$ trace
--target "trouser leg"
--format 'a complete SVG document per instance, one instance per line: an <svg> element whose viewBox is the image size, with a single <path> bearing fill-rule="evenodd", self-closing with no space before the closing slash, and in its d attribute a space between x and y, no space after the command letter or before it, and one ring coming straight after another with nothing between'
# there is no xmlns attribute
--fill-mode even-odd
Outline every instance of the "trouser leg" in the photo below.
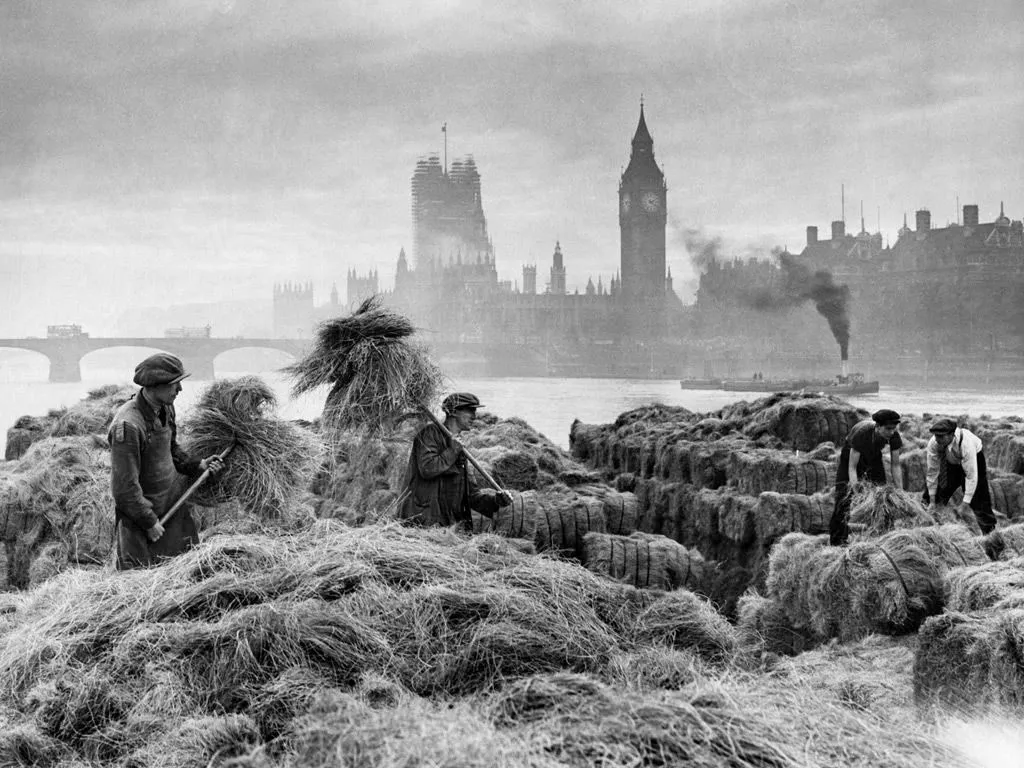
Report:
<svg viewBox="0 0 1024 768"><path fill-rule="evenodd" d="M983 453L979 452L977 456L978 474L978 484L970 505L977 519L982 533L987 534L996 528L996 521L992 506L986 463Z"/></svg>
<svg viewBox="0 0 1024 768"><path fill-rule="evenodd" d="M847 483L841 482L836 484L834 509L830 524L830 544L836 546L846 545L849 535L848 519L852 501L852 494Z"/></svg>

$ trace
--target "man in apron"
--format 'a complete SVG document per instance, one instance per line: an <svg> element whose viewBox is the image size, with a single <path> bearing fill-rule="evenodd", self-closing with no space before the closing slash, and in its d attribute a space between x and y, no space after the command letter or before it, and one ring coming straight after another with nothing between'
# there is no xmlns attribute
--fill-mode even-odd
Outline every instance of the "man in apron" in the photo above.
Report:
<svg viewBox="0 0 1024 768"><path fill-rule="evenodd" d="M120 570L148 566L185 551L198 543L198 533L190 510L184 506L163 525L158 521L184 491L181 475L192 479L207 469L216 474L224 467L221 459L215 456L201 461L190 458L177 444L174 400L182 389L180 382L188 376L180 359L167 353L158 353L142 361L135 369L134 381L142 390L117 410L108 432L112 463L111 486L115 505L117 565Z"/></svg>

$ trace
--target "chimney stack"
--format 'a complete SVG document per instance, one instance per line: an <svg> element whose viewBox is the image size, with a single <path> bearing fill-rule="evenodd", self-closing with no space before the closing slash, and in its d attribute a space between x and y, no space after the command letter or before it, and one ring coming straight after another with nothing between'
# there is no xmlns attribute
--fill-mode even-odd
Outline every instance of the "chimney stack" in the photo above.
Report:
<svg viewBox="0 0 1024 768"><path fill-rule="evenodd" d="M818 230L817 226L807 226L806 230L807 242L808 246L816 244L818 241Z"/></svg>
<svg viewBox="0 0 1024 768"><path fill-rule="evenodd" d="M848 360L844 358L841 361L841 375L844 381L848 376Z"/></svg>
<svg viewBox="0 0 1024 768"><path fill-rule="evenodd" d="M929 231L931 227L931 222L930 211L926 209L921 209L916 212L916 231L920 233Z"/></svg>
<svg viewBox="0 0 1024 768"><path fill-rule="evenodd" d="M963 205L963 225L966 227L974 227L978 226L979 220L979 210L977 205Z"/></svg>
<svg viewBox="0 0 1024 768"><path fill-rule="evenodd" d="M843 238L845 235L845 222L840 220L831 222L832 236L833 241Z"/></svg>

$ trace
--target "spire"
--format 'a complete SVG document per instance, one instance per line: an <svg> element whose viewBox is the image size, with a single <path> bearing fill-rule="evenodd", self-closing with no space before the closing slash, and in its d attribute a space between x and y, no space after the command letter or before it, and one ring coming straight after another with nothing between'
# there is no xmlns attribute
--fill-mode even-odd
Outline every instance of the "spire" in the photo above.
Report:
<svg viewBox="0 0 1024 768"><path fill-rule="evenodd" d="M644 112L643 100L641 96L640 114L637 128L632 141L632 145L635 149L641 146L650 149L653 145L653 141L646 124Z"/></svg>

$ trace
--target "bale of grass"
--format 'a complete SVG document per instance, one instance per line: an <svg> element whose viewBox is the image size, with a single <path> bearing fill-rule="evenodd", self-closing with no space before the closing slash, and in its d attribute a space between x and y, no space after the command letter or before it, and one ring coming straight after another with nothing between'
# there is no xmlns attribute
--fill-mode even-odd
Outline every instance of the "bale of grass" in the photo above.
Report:
<svg viewBox="0 0 1024 768"><path fill-rule="evenodd" d="M1024 608L1024 561L1019 560L1009 562L1001 561L967 566L951 569L946 575L944 584L945 610L968 613L988 610L1010 604Z"/></svg>
<svg viewBox="0 0 1024 768"><path fill-rule="evenodd" d="M849 523L863 526L862 533L866 536L877 536L896 529L932 525L934 521L918 498L903 490L890 485L877 486L869 483L859 484L852 500L849 518Z"/></svg>
<svg viewBox="0 0 1024 768"><path fill-rule="evenodd" d="M866 414L835 397L786 395L779 397L765 398L755 404L756 411L744 420L743 433L754 438L766 433L776 436L794 450L809 451L824 442L831 442L837 445L844 441L850 429Z"/></svg>
<svg viewBox="0 0 1024 768"><path fill-rule="evenodd" d="M410 340L416 330L409 319L384 307L379 296L367 298L352 315L323 321L318 327L312 345L302 359L282 369L283 373L293 379L292 393L294 397L326 386L331 387L324 406L322 424L326 434L333 435L351 431L378 433L393 427L407 414L430 406L443 382L441 371L429 357L425 346Z"/></svg>
<svg viewBox="0 0 1024 768"><path fill-rule="evenodd" d="M973 535L969 530L959 523L947 523L942 525L894 530L884 537L886 544L896 544L916 547L920 549L929 557L939 574L943 575L951 569L986 563L989 559L981 539Z"/></svg>
<svg viewBox="0 0 1024 768"><path fill-rule="evenodd" d="M611 534L622 535L628 535L637 530L639 508L638 499L634 493L621 491L600 483L588 483L574 488L575 492L580 496L597 498L601 502L605 513L606 531Z"/></svg>
<svg viewBox="0 0 1024 768"><path fill-rule="evenodd" d="M1018 523L998 528L979 538L990 559L995 560L1012 560L1024 556L1024 523Z"/></svg>
<svg viewBox="0 0 1024 768"><path fill-rule="evenodd" d="M658 535L635 534L628 536L600 533L587 533L583 540L583 564L591 571L639 588L669 590L685 587L692 589L702 587L704 576L704 559L695 549L691 550L671 539Z"/></svg>
<svg viewBox="0 0 1024 768"><path fill-rule="evenodd" d="M989 473L990 493L994 509L1001 511L1010 521L1019 520L1024 516L1024 478L1017 474L1006 473L994 470Z"/></svg>
<svg viewBox="0 0 1024 768"><path fill-rule="evenodd" d="M568 498L561 495L551 495L538 498L535 531L535 541L538 552L551 551L564 556L581 560L583 556L584 537L587 533L596 532L601 533L605 532L605 520L603 506L600 501L590 498L572 497Z"/></svg>
<svg viewBox="0 0 1024 768"><path fill-rule="evenodd" d="M308 487L324 453L322 443L316 435L292 422L277 418L274 412L277 403L275 394L268 384L257 376L245 376L234 379L223 379L212 382L200 394L185 426L184 433L188 451L195 457L202 458L219 454L232 447L222 472L212 476L194 493L198 504L218 504L233 498L255 515L270 519L280 518L287 509Z"/></svg>
<svg viewBox="0 0 1024 768"><path fill-rule="evenodd" d="M682 650L692 650L708 662L721 662L730 657L736 650L738 640L736 630L715 608L709 601L687 590L680 589L661 596L637 616L635 628L635 639L646 644L659 644Z"/></svg>
<svg viewBox="0 0 1024 768"><path fill-rule="evenodd" d="M738 648L743 651L764 654L776 654L795 656L817 645L818 641L813 632L806 628L796 628L788 618L777 600L763 596L753 589L749 589L738 599L736 628Z"/></svg>
<svg viewBox="0 0 1024 768"><path fill-rule="evenodd" d="M751 511L751 517L754 536L759 540L768 544L789 533L796 532L814 535L828 530L834 506L832 493L821 493L810 496L799 494L783 494L772 492L766 492L759 495Z"/></svg>
<svg viewBox="0 0 1024 768"><path fill-rule="evenodd" d="M760 450L733 453L728 470L729 484L743 493L754 496L767 491L780 493L808 495L829 490L834 483L835 468L832 463L795 456L785 451Z"/></svg>
<svg viewBox="0 0 1024 768"><path fill-rule="evenodd" d="M925 620L918 633L919 640L913 663L913 688L915 705L927 709L935 708L969 713L973 718L984 711L996 696L990 681L992 658L990 647L993 630L991 619L987 616L951 611Z"/></svg>
<svg viewBox="0 0 1024 768"><path fill-rule="evenodd" d="M531 491L512 493L512 503L503 507L499 507L492 517L492 530L499 535L511 538L531 540L535 540L538 520L538 501L537 494Z"/></svg>

